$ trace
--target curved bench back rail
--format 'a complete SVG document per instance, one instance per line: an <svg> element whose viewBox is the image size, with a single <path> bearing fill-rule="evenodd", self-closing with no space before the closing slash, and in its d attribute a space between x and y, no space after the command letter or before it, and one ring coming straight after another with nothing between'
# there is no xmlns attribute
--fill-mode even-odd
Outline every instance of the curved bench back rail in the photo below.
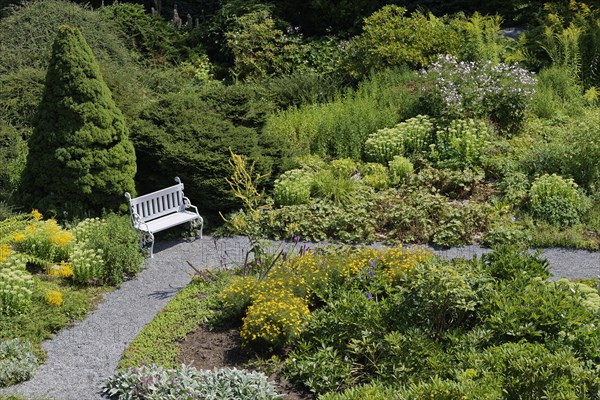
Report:
<svg viewBox="0 0 600 400"><path fill-rule="evenodd" d="M129 200L132 224L137 229L141 231L140 245L143 249L145 243L150 243L150 256L153 257L154 233L185 223L190 223L192 227L200 227L200 237L202 237L203 223L203 218L199 215L197 207L191 204L188 198L184 196L183 190L184 186L180 179L176 176L175 180L177 184L133 199L129 193L125 193L126 198Z"/></svg>

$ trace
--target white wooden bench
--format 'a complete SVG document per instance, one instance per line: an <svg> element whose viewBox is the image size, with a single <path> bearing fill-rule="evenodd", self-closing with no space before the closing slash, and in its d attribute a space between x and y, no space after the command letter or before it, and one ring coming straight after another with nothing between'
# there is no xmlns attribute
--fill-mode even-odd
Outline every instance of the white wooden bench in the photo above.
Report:
<svg viewBox="0 0 600 400"><path fill-rule="evenodd" d="M203 222L203 218L199 215L197 207L192 205L187 197L185 197L183 192L184 186L180 179L176 176L175 180L177 184L173 186L134 198L128 192L124 194L129 201L131 213L131 220L134 227L143 233L140 239L140 247L143 249L145 243L150 243L150 257L153 257L154 233L159 232L184 223L190 223L192 228L200 227L200 236L202 239Z"/></svg>

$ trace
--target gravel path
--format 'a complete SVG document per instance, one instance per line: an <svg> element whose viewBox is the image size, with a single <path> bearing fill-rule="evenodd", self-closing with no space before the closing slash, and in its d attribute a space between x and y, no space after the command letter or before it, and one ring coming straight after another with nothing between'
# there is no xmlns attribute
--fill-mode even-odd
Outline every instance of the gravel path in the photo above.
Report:
<svg viewBox="0 0 600 400"><path fill-rule="evenodd" d="M103 302L83 321L58 333L52 340L47 341L42 345L48 354L46 363L38 368L32 380L0 391L0 394L22 393L28 399L32 396L42 396L59 400L88 400L103 399L99 389L104 381L113 374L124 349L165 304L181 289L189 283L193 270L187 265L186 260L200 268L214 268L231 266L242 261L249 246L248 240L242 237L215 239L206 237L198 240L162 242L156 244L154 258L147 261L144 270L134 279L123 284L120 289L104 295ZM600 252L593 252L559 249L547 249L542 252L549 261L555 278L594 278L600 276ZM434 251L438 254L452 258L459 256L468 258L490 251L477 246Z"/></svg>

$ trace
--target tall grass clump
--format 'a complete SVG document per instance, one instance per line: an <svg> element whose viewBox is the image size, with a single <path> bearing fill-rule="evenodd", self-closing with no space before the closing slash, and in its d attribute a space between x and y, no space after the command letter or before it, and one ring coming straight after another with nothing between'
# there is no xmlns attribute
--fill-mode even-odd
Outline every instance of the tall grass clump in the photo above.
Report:
<svg viewBox="0 0 600 400"><path fill-rule="evenodd" d="M349 157L357 160L362 157L364 143L369 135L379 129L393 126L402 120L416 115L417 95L405 84L416 75L405 69L393 69L374 75L359 85L357 89L337 94L332 102L327 103L294 107L268 117L265 130L269 134L283 136L301 154L314 153L324 156L335 158Z"/></svg>

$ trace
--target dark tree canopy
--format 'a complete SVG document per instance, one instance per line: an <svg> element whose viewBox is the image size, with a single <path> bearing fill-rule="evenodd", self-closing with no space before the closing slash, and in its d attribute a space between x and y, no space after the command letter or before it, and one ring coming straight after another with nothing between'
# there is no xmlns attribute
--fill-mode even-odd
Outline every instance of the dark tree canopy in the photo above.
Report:
<svg viewBox="0 0 600 400"><path fill-rule="evenodd" d="M52 54L46 78L43 98L34 119L34 130L29 142L29 153L21 184L22 199L25 205L56 213L96 214L103 209L118 209L124 202L123 192L133 192L136 168L134 148L129 139L123 115L116 105L109 89L103 79L91 49L78 29L70 26L61 26L52 48Z"/></svg>

